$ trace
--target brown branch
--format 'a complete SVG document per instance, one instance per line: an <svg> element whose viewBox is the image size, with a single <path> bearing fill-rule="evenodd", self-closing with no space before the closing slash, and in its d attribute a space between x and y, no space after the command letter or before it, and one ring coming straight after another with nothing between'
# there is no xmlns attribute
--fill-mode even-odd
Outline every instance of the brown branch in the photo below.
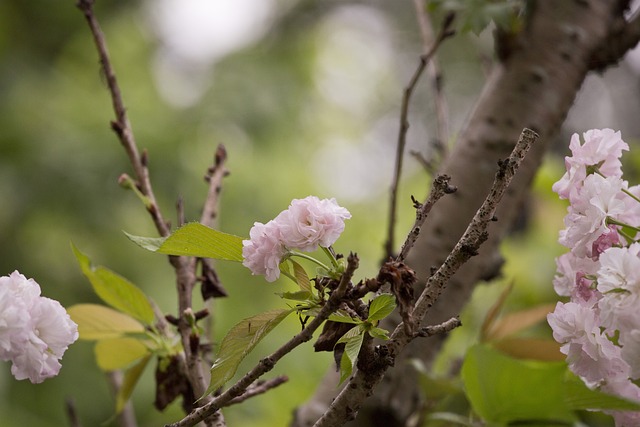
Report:
<svg viewBox="0 0 640 427"><path fill-rule="evenodd" d="M347 266L338 286L333 292L325 304L312 321L299 333L269 356L260 360L257 365L241 378L235 384L205 405L195 409L188 415L180 421L166 427L190 427L209 417L221 408L227 406L230 401L243 394L261 376L272 369L279 360L295 348L311 339L314 333L332 313L338 309L351 282L353 275L359 264L358 257L354 254L350 254L347 260Z"/></svg>
<svg viewBox="0 0 640 427"><path fill-rule="evenodd" d="M623 58L625 53L637 45L640 40L640 13L637 12L626 22L621 13L619 17L609 29L609 37L604 41L601 49L596 49L591 58L590 69L597 71L602 71L609 66L618 62Z"/></svg>
<svg viewBox="0 0 640 427"><path fill-rule="evenodd" d="M404 261L420 234L422 226L426 220L429 213L437 201L446 194L450 194L456 191L455 187L449 184L450 177L446 175L439 175L434 179L430 193L424 204L420 204L416 201L414 201L414 205L416 208L416 219L413 226L408 235L402 247L399 255L397 256L396 261Z"/></svg>
<svg viewBox="0 0 640 427"><path fill-rule="evenodd" d="M219 197L221 190L222 181L224 177L228 176L229 172L226 168L225 164L227 157L227 153L223 144L218 144L214 158L214 164L208 170L205 179L209 184L209 189L200 220L201 223L208 226L212 226L217 216Z"/></svg>
<svg viewBox="0 0 640 427"><path fill-rule="evenodd" d="M432 86L434 103L436 115L436 141L435 148L440 151L440 157L445 157L446 144L449 139L449 110L447 100L444 95L442 83L442 76L437 56L433 55L427 66L426 72ZM422 39L424 52L428 52L430 47L434 41L434 34L430 19L427 13L425 0L414 0L416 15L419 26Z"/></svg>
<svg viewBox="0 0 640 427"><path fill-rule="evenodd" d="M528 129L524 129L519 140L509 158L499 162L499 168L492 186L484 202L472 220L465 232L444 262L427 281L427 285L417 302L412 314L418 325L438 297L452 275L472 256L477 253L478 248L486 239L488 226L494 215L496 207L532 144L538 137L536 133ZM354 419L363 402L372 394L375 387L379 384L388 368L393 365L397 356L409 342L420 336L438 332L445 332L459 325L459 321L455 318L440 325L423 328L419 328L417 334L408 335L402 324L398 325L387 342L377 348L377 363L368 369L358 369L313 427L327 427L341 425L350 420Z"/></svg>
<svg viewBox="0 0 640 427"><path fill-rule="evenodd" d="M170 232L170 228L163 218L155 198L149 178L147 163L148 157L146 152L140 155L126 111L114 69L111 63L105 37L93 12L93 0L78 0L77 7L82 11L89 26L99 55L100 62L111 96L113 109L117 120L111 122L112 128L117 135L129 158L135 174L138 188L149 200L147 208L151 215L158 231L161 236L167 236Z"/></svg>
<svg viewBox="0 0 640 427"><path fill-rule="evenodd" d="M66 398L65 401L65 411L67 415L69 422L69 427L83 427L78 416L76 408L75 401L73 398Z"/></svg>
<svg viewBox="0 0 640 427"><path fill-rule="evenodd" d="M283 384L288 381L288 377L283 375L272 379L264 381L259 381L255 383L250 387L241 395L237 397L232 399L228 402L226 406L229 406L241 403L248 399L264 393Z"/></svg>
<svg viewBox="0 0 640 427"><path fill-rule="evenodd" d="M394 251L396 217L397 213L397 196L404 155L404 150L406 143L406 136L409 126L408 117L409 105L411 97L420 78L427 65L443 41L455 34L450 28L453 21L453 15L449 15L445 19L438 35L431 47L427 52L420 56L420 61L408 85L404 90L401 108L400 122L396 152L396 156L390 194L389 213L389 220L387 234L387 240L385 244L385 259L391 257Z"/></svg>
<svg viewBox="0 0 640 427"><path fill-rule="evenodd" d="M93 9L94 0L78 0L76 5L83 13L91 31L98 53L102 70L106 79L109 90L116 119L111 124L127 154L134 171L136 179L135 186L144 197L145 205L153 220L159 234L164 237L170 235L170 226L164 219L156 200L149 177L147 151L139 153L131 125L128 118L114 69L111 62L105 37L95 16ZM185 356L186 372L195 394L202 395L206 389L207 384L198 350L192 348L192 328L185 316L191 309L192 290L195 283L195 264L186 257L169 256L169 260L175 270L177 278L179 323L178 327L182 340ZM207 399L203 399L200 403L206 403ZM162 316L158 321L163 322Z"/></svg>

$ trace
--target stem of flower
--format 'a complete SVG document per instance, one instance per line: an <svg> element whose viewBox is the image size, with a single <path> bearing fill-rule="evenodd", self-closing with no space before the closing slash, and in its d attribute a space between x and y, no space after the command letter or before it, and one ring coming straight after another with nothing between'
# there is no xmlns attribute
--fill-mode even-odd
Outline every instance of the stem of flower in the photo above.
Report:
<svg viewBox="0 0 640 427"><path fill-rule="evenodd" d="M337 269L340 267L331 249L327 247L322 247L322 249L331 261L332 264L335 269Z"/></svg>
<svg viewBox="0 0 640 427"><path fill-rule="evenodd" d="M310 261L329 271L331 270L327 265L316 259L310 256L303 253L292 251L290 251L289 254L290 257L296 256Z"/></svg>
<svg viewBox="0 0 640 427"><path fill-rule="evenodd" d="M635 231L640 231L640 227L633 226L629 224L619 221L611 217L607 217L606 221L607 225L616 225L624 227L627 227Z"/></svg>

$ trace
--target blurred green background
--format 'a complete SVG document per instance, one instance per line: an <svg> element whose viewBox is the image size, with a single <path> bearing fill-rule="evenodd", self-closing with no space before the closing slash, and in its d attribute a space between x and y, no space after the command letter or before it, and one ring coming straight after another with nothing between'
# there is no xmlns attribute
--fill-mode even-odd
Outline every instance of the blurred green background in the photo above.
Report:
<svg viewBox="0 0 640 427"><path fill-rule="evenodd" d="M254 221L266 222L288 206L291 199L311 195L334 197L354 214L336 248L340 252L356 251L362 260L358 278L373 274L383 254L388 200L402 91L417 65L422 47L412 1L330 1L266 0L256 1L156 0L142 1L100 0L95 8L108 42L138 144L149 151L151 179L163 213L175 223L175 202L182 196L188 221L197 219L207 190L203 177L219 142L227 146L230 175L224 182L218 229L246 237ZM114 114L87 25L72 0L0 1L0 250L0 275L17 270L39 282L45 295L68 305L98 301L76 263L70 248L71 241L97 264L109 267L139 285L166 313L176 313L173 271L164 256L148 253L129 242L122 230L138 235L156 236L151 221L137 198L117 185L118 175L131 171L125 153L108 125ZM553 300L554 256L563 251L555 242L565 208L549 190L563 172L560 156L551 158L537 180L527 228L513 236L503 247L509 261L503 280L478 288L478 308L469 310L459 337L447 347L451 355L459 355L471 341L488 305L511 280L516 286L509 305L516 308ZM8 363L0 364L0 427L68 425L64 411L65 399L72 399L84 426L99 426L113 415L113 399L105 378L94 363L91 343L76 342L64 356L62 374L39 385L12 379ZM292 409L309 397L331 361L330 354L315 354L309 344L288 355L272 374L287 373L291 381L268 394L224 411L230 425L281 426L289 421ZM639 133L633 115L638 100L619 101L617 94L638 88L632 60L587 84L569 120L557 153L562 153L570 132L603 126L621 129L629 143ZM478 36L468 33L447 41L440 52L453 136L462 125L480 91L492 53L491 34L487 30ZM241 318L284 304L275 294L291 286L283 280L272 285L251 275L241 265L218 263L218 271L230 297L215 301L215 340ZM435 129L432 94L423 80L412 102L408 148L430 156ZM400 194L398 234L401 238L414 219L409 195L424 198L431 178L413 158L407 158ZM153 370L147 370L132 399L141 426L157 426L180 418L179 405L174 404L162 414L153 409ZM241 368L279 346L301 327L293 317L265 341ZM445 372L450 356L438 364Z"/></svg>

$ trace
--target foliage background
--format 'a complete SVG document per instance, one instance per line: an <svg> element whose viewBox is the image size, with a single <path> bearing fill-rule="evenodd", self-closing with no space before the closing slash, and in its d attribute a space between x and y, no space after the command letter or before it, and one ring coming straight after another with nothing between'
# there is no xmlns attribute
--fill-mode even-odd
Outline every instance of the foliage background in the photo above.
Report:
<svg viewBox="0 0 640 427"><path fill-rule="evenodd" d="M99 1L97 6L139 146L148 149L153 184L165 216L175 219L175 200L182 196L188 221L197 218L207 189L203 177L218 143L226 144L231 174L224 182L219 229L245 237L254 221L266 222L287 206L291 199L308 196L335 197L354 214L336 250L358 252L362 259L360 277L374 273L383 253L388 191L394 155L402 90L416 66L422 47L411 0L359 2L355 0L318 2L287 0L219 2L216 10L196 9L208 2L163 0L133 1ZM130 170L125 154L109 128L110 102L85 21L71 2L3 0L0 4L0 197L0 274L18 270L41 283L43 293L67 306L82 302L98 302L75 262L70 247L71 240L96 263L110 267L143 288L168 313L176 308L173 272L164 257L145 252L129 242L120 230L139 235L156 235L147 214L133 194L118 187L117 176ZM640 134L639 98L624 95L638 92L637 63L633 55L605 75L590 77L565 125L564 136L538 178L523 225L503 247L508 260L503 279L476 291L474 309L469 309L437 368L443 373L471 342L486 309L508 281L516 284L511 309L554 300L551 282L555 266L552 258L563 250L555 242L565 208L550 191L550 185L562 175L562 158L570 133L596 127L620 129L631 146ZM12 380L7 363L0 365L0 416L2 426L60 426L66 424L64 401L72 398L84 425L99 425L112 416L113 401L106 381L93 362L91 343L79 342L65 354L61 375L38 385ZM330 363L330 354L315 354L309 344L288 355L274 373L287 373L291 382L266 395L225 411L230 425L286 426L293 408L309 396ZM478 35L468 32L446 42L440 52L453 136L470 112L493 56L490 29ZM268 284L238 265L220 263L217 268L231 297L214 302L214 340L240 319L283 303L276 295L287 283ZM428 155L435 130L433 104L427 82L423 81L412 103L408 146ZM407 158L400 196L399 237L414 219L409 196L425 197L430 179L414 159ZM141 426L155 426L181 417L178 404L161 414L153 409L153 378L149 369L135 393L134 402ZM292 319L258 348L253 360L281 344L301 326ZM197 11L193 16L185 12L189 5Z"/></svg>

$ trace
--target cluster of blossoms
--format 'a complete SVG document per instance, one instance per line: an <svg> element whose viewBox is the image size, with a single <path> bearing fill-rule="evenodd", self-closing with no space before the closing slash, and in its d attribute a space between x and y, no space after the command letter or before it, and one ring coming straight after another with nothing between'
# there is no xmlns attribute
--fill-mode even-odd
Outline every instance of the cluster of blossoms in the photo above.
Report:
<svg viewBox="0 0 640 427"><path fill-rule="evenodd" d="M344 230L344 220L351 218L349 211L338 205L335 199L320 199L314 196L310 196L303 199L294 199L288 209L282 212L274 219L264 224L256 222L250 231L250 240L243 240L243 264L251 270L254 275L265 275L267 281L272 282L279 278L280 273L279 264L293 251L312 252L320 247L327 248L333 244Z"/></svg>
<svg viewBox="0 0 640 427"><path fill-rule="evenodd" d="M554 312L548 315L548 321L553 330L554 339L562 344L561 351L566 354L569 366L588 386L635 401L640 401L640 388L635 384L640 378L640 245L637 241L640 222L640 186L631 187L623 180L620 158L624 150L630 150L619 133L609 129L586 131L582 145L578 134L573 135L570 144L572 156L565 158L566 174L552 187L555 192L570 203L564 221L566 228L560 232L559 242L571 250L556 259L557 273L553 286L559 295L570 298L570 302L557 304ZM640 426L640 412L612 412L618 427Z"/></svg>
<svg viewBox="0 0 640 427"><path fill-rule="evenodd" d="M78 338L77 324L72 321L66 311L59 302L40 295L40 286L32 279L28 279L17 271L7 276L0 277L0 360L12 362L11 372L17 380L28 379L33 383L39 383L58 374L61 366L59 361L70 344Z"/></svg>

